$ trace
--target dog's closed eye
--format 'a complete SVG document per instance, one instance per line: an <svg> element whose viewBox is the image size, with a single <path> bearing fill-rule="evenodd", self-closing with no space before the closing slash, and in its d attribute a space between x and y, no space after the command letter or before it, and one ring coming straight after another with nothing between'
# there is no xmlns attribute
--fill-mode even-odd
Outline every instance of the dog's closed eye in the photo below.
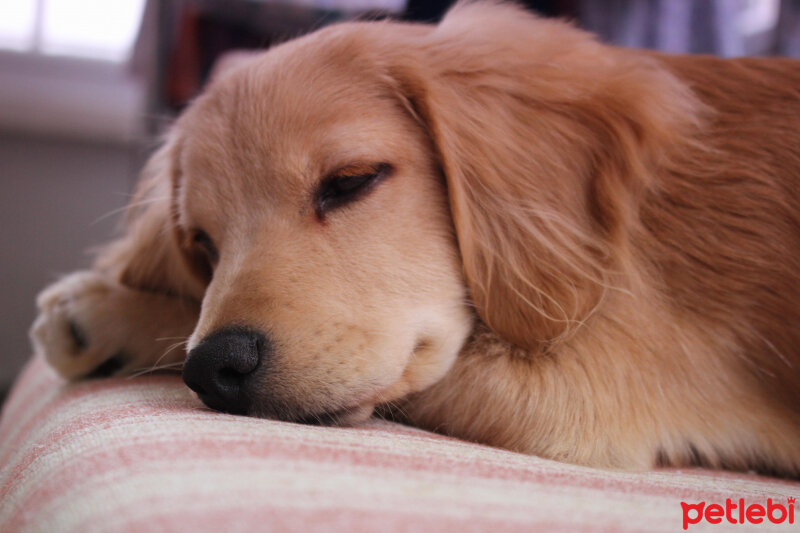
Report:
<svg viewBox="0 0 800 533"><path fill-rule="evenodd" d="M315 194L315 213L319 219L323 219L328 212L361 198L370 191L381 181L391 173L393 167L385 162L375 165L356 165L340 169L322 180Z"/></svg>
<svg viewBox="0 0 800 533"><path fill-rule="evenodd" d="M177 227L180 241L180 249L190 268L191 273L195 275L198 279L207 284L212 280L214 270L219 261L219 250L207 232L199 228L186 229Z"/></svg>
<svg viewBox="0 0 800 533"><path fill-rule="evenodd" d="M195 248L200 250L199 251L204 255L210 269L213 270L214 265L219 261L219 252L211 237L204 231L200 229L195 229L192 233L192 242Z"/></svg>

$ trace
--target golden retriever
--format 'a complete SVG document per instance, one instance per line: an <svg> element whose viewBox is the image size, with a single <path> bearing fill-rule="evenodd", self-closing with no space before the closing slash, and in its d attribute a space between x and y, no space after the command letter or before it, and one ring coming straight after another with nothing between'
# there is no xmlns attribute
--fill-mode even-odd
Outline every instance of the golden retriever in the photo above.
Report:
<svg viewBox="0 0 800 533"><path fill-rule="evenodd" d="M673 56L608 46L564 22L540 19L510 4L459 3L438 26L383 21L342 23L229 64L182 115L146 169L123 236L103 250L93 271L72 274L45 290L37 300L41 313L31 332L35 345L66 379L117 374L181 364L184 353L168 345L187 338L183 378L210 408L293 421L357 424L378 408L385 414L454 436L564 461L617 469L692 464L800 475L800 61Z"/></svg>

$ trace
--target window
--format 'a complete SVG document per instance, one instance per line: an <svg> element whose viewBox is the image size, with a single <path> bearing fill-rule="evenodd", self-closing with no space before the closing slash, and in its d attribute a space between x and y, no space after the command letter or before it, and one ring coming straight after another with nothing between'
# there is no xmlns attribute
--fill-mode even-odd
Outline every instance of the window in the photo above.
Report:
<svg viewBox="0 0 800 533"><path fill-rule="evenodd" d="M37 54L78 57L122 63L128 59L141 21L145 0L0 0L0 48Z"/></svg>
<svg viewBox="0 0 800 533"><path fill-rule="evenodd" d="M130 143L141 139L146 129L147 88L145 74L131 69L129 62L145 13L146 0L0 0L0 127L0 131L64 136L100 142Z"/></svg>

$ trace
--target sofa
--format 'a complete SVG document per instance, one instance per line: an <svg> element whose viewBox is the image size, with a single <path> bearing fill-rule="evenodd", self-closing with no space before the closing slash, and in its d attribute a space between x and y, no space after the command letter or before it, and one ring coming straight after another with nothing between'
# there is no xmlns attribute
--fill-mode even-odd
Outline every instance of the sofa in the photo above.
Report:
<svg viewBox="0 0 800 533"><path fill-rule="evenodd" d="M463 441L377 419L357 428L319 427L222 414L205 409L176 375L167 374L65 383L38 357L33 358L19 377L4 406L0 423L0 532L163 532L314 531L336 532L453 531L683 531L723 530L731 524L697 510L699 503L725 505L726 501L765 506L775 501L791 508L790 499L800 495L800 483L750 474L689 469L661 469L643 472L605 471L542 459ZM736 523L735 531L798 530L800 513L797 521Z"/></svg>

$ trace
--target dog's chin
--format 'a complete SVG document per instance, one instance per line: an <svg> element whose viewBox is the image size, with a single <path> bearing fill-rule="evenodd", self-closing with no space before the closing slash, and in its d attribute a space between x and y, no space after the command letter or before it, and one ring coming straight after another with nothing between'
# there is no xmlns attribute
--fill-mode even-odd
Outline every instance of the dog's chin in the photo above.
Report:
<svg viewBox="0 0 800 533"><path fill-rule="evenodd" d="M366 403L356 406L328 412L317 413L303 416L296 422L313 425L336 426L354 426L362 424L372 416L375 406L373 403Z"/></svg>
<svg viewBox="0 0 800 533"><path fill-rule="evenodd" d="M295 423L320 426L356 426L368 420L372 415L376 406L376 401L365 400L358 403L353 403L346 407L333 407L314 410L299 410L286 405L278 407L274 405L252 405L243 412L235 413L251 417ZM214 407L205 402L208 407L216 410Z"/></svg>

